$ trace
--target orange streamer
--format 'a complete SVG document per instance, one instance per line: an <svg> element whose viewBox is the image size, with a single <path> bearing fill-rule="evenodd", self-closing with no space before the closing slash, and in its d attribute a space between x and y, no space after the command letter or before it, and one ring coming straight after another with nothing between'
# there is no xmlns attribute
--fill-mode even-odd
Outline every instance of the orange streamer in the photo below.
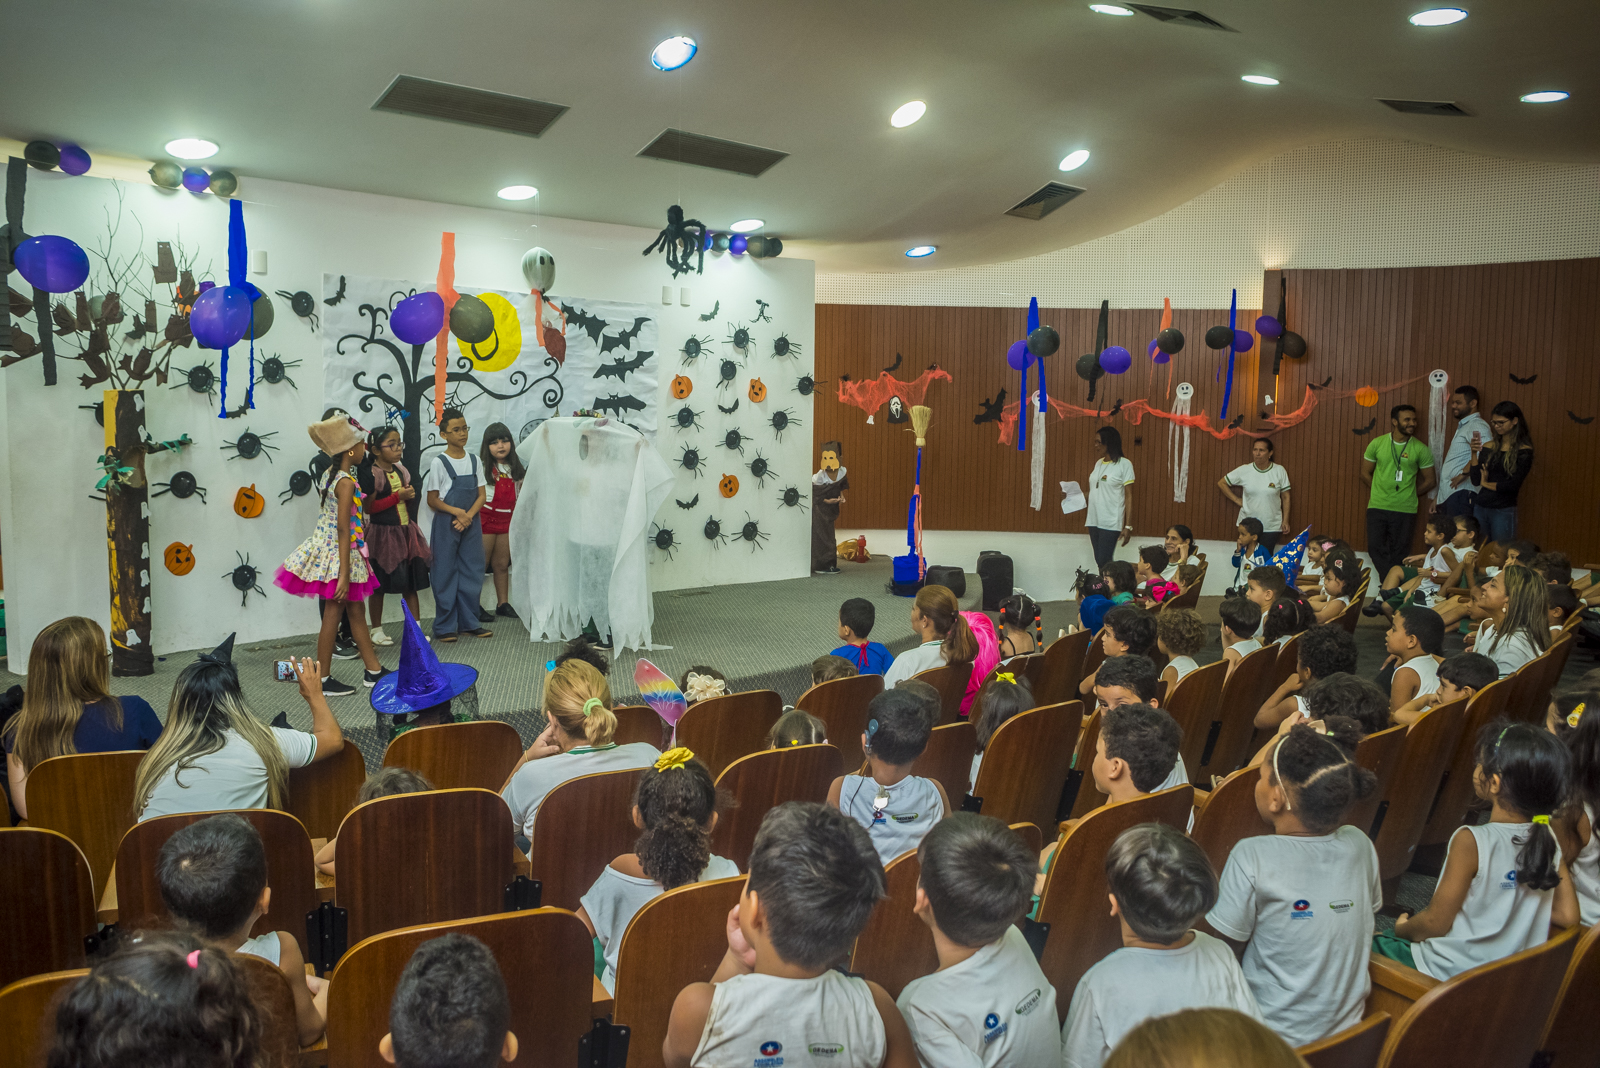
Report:
<svg viewBox="0 0 1600 1068"><path fill-rule="evenodd" d="M448 362L449 316L458 295L454 288L455 266L455 236L453 232L442 232L440 262L436 282L436 290L444 301L444 321L437 336L434 375L434 410L436 426L441 422L445 404Z"/></svg>
<svg viewBox="0 0 1600 1068"><path fill-rule="evenodd" d="M928 387L936 380L951 381L951 376L945 371L931 367L913 381L906 382L895 379L889 372L881 372L877 379L860 381L840 381L838 388L838 399L843 403L861 408L871 416L893 396L899 396L904 404L908 406L921 403Z"/></svg>

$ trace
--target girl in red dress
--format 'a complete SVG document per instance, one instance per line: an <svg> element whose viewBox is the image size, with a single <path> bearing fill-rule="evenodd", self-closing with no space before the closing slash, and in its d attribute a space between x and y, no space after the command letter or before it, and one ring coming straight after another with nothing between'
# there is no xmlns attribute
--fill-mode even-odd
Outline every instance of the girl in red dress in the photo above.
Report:
<svg viewBox="0 0 1600 1068"><path fill-rule="evenodd" d="M519 488L525 476L525 468L515 452L515 442L508 427L498 421L488 427L482 440L480 456L488 485L481 516L485 560L492 572L497 602L496 616L516 618L516 612L508 602L510 555L509 528ZM482 612L484 622L493 618Z"/></svg>

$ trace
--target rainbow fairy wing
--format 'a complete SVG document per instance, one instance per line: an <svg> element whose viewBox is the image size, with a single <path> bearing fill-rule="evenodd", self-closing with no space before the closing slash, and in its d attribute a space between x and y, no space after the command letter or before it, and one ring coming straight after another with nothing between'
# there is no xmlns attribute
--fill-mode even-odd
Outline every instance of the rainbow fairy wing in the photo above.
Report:
<svg viewBox="0 0 1600 1068"><path fill-rule="evenodd" d="M644 701L653 710L668 724L675 727L686 711L688 703L674 681L648 660L641 657L636 664L634 675L635 682Z"/></svg>

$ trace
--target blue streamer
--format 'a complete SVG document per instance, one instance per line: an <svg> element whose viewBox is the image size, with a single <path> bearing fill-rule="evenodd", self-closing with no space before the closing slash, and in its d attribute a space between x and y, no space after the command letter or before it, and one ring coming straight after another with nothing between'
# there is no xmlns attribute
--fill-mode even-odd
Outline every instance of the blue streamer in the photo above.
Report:
<svg viewBox="0 0 1600 1068"><path fill-rule="evenodd" d="M1028 378L1027 365L1025 364L1021 372L1021 395L1019 401L1019 418L1018 451L1025 451L1026 447L1027 407L1027 382Z"/></svg>
<svg viewBox="0 0 1600 1068"><path fill-rule="evenodd" d="M250 321L249 376L247 387L247 408L254 409L253 395L254 381L254 302L260 295L260 290L248 281L248 247L240 199L231 199L229 203L228 247L228 284L243 291L252 302ZM218 418L227 418L227 384L230 347L224 347L221 353L220 380L221 407Z"/></svg>
<svg viewBox="0 0 1600 1068"><path fill-rule="evenodd" d="M1237 303L1237 291L1235 288L1232 292L1229 327L1230 331L1230 340L1227 377L1224 398L1219 419L1226 421L1234 383L1236 343L1232 336L1232 332L1236 330Z"/></svg>
<svg viewBox="0 0 1600 1068"><path fill-rule="evenodd" d="M1045 381L1044 362L1041 358L1038 363L1039 393L1039 412L1044 413L1047 409L1047 394Z"/></svg>

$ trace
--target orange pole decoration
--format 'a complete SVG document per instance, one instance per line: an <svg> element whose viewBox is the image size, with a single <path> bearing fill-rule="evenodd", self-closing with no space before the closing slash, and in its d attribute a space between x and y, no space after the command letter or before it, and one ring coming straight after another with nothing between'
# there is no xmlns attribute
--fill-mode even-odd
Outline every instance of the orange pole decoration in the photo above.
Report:
<svg viewBox="0 0 1600 1068"><path fill-rule="evenodd" d="M434 413L436 426L441 422L445 403L448 362L449 318L451 310L458 297L453 285L455 274L455 235L451 232L442 232L440 262L436 282L436 290L444 301L444 320L436 340L434 379Z"/></svg>

